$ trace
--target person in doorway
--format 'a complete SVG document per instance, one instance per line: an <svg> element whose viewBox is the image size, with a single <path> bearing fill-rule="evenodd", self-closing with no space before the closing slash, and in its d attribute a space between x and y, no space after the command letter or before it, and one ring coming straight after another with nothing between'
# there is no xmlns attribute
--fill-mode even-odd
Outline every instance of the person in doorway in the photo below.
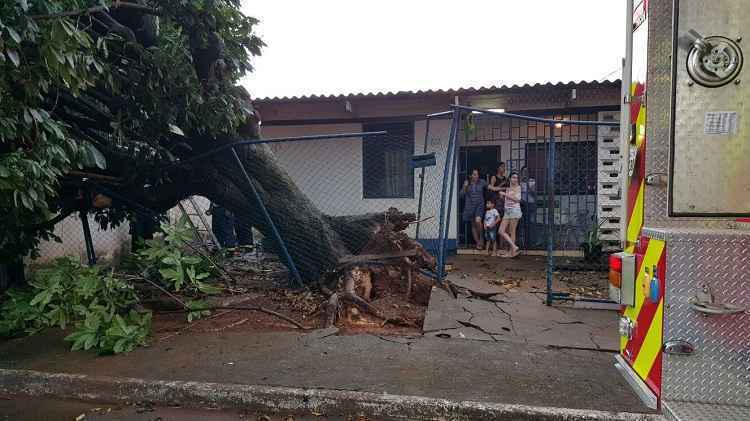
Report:
<svg viewBox="0 0 750 421"><path fill-rule="evenodd" d="M506 190L508 185L508 179L506 175L506 164L502 162L497 166L496 174L491 176L489 182L487 189L488 191L487 199L491 200L495 203L495 207L500 213L504 208L504 198L498 193Z"/></svg>
<svg viewBox="0 0 750 421"><path fill-rule="evenodd" d="M465 198L464 209L462 215L463 221L471 223L473 237L477 250L483 250L483 240L482 242L484 206L485 204L484 196L487 183L479 176L479 170L474 168L469 179L465 181L460 194Z"/></svg>
<svg viewBox="0 0 750 421"><path fill-rule="evenodd" d="M484 230L486 249L489 256L495 255L497 252L497 227L500 220L500 215L498 211L495 207L495 202L491 200L487 200L485 205L484 226Z"/></svg>
<svg viewBox="0 0 750 421"><path fill-rule="evenodd" d="M530 175L527 167L523 166L520 171L521 199L521 208L523 216L521 221L524 238L524 243L527 247L536 245L537 238L535 234L536 230L537 196L536 180Z"/></svg>
<svg viewBox="0 0 750 421"><path fill-rule="evenodd" d="M510 245L509 252L504 256L512 258L519 254L519 248L516 244L516 232L519 221L522 217L522 213L520 205L521 199L521 187L519 183L519 177L518 173L512 172L509 177L510 182L506 192L500 192L500 194L505 200L505 204L504 215L499 229L499 233L504 240Z"/></svg>

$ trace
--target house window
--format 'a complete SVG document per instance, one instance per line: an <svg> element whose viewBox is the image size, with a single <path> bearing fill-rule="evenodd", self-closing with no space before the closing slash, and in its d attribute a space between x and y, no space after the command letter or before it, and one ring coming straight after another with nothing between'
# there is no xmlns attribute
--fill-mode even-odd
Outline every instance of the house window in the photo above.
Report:
<svg viewBox="0 0 750 421"><path fill-rule="evenodd" d="M555 143L555 163L554 194L561 195L595 195L597 191L597 143L593 141L577 141ZM529 172L536 180L537 192L546 192L547 144L543 142L538 144L526 144L526 162Z"/></svg>
<svg viewBox="0 0 750 421"><path fill-rule="evenodd" d="M414 198L414 171L410 162L414 152L414 122L400 123L365 124L362 129L367 132L372 131L387 131L386 135L370 136L363 139L363 195L365 199L376 198Z"/></svg>

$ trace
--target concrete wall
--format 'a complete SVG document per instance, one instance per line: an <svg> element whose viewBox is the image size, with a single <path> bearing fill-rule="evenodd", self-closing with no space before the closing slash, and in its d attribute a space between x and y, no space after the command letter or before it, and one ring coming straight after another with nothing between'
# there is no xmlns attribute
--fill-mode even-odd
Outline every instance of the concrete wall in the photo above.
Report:
<svg viewBox="0 0 750 421"><path fill-rule="evenodd" d="M63 242L49 241L41 241L39 249L39 258L30 261L31 265L48 263L59 257L66 256L77 256L83 264L88 261L80 217L75 213L62 221L55 226L54 232ZM129 224L125 222L115 229L103 230L90 214L89 223L95 252L99 260L103 262L118 262L121 257L129 252L130 246Z"/></svg>
<svg viewBox="0 0 750 421"><path fill-rule="evenodd" d="M406 212L417 212L421 170L414 170L414 198L378 199L364 199L363 194L363 151L361 138L294 142L271 145L272 149L294 181L320 210L331 215L350 215L385 211L391 206ZM426 168L423 196L422 218L434 216L420 226L420 238L433 239L438 238L438 220L445 154L450 126L450 120L433 120L431 124L427 148L428 152L436 152L437 166ZM362 132L362 123L333 124L275 126L263 127L262 132L264 138L334 133ZM426 121L415 121L414 154L424 153ZM456 227L452 226L448 236L455 239ZM410 235L415 235L415 225L408 230Z"/></svg>

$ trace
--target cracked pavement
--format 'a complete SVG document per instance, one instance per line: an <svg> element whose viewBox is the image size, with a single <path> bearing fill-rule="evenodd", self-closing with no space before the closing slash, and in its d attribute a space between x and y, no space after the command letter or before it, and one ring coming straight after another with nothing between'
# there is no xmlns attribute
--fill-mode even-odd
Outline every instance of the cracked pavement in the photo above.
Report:
<svg viewBox="0 0 750 421"><path fill-rule="evenodd" d="M609 310L590 310L544 305L544 279L543 275L544 261L538 262L528 258L524 261L493 258L481 259L469 256L458 256L455 260L458 269L448 275L448 279L462 291L472 290L484 294L498 293L491 300L483 299L466 292L454 299L451 294L439 288L433 289L423 328L425 335L446 338L454 338L496 342L505 341L547 346L555 348L565 348L616 352L619 346L617 331L617 313ZM509 288L489 282L496 281L515 281L515 286Z"/></svg>

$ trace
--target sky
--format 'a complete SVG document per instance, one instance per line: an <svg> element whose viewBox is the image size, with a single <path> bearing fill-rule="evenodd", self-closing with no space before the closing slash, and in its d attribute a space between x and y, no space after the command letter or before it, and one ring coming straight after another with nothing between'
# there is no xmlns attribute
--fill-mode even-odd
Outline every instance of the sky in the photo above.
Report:
<svg viewBox="0 0 750 421"><path fill-rule="evenodd" d="M243 12L261 20L256 31L268 45L261 56L254 59L255 71L241 81L255 98L285 96L472 87L506 84L613 79L619 78L621 61L625 47L625 0L369 0L275 0L257 1L243 0Z"/></svg>

